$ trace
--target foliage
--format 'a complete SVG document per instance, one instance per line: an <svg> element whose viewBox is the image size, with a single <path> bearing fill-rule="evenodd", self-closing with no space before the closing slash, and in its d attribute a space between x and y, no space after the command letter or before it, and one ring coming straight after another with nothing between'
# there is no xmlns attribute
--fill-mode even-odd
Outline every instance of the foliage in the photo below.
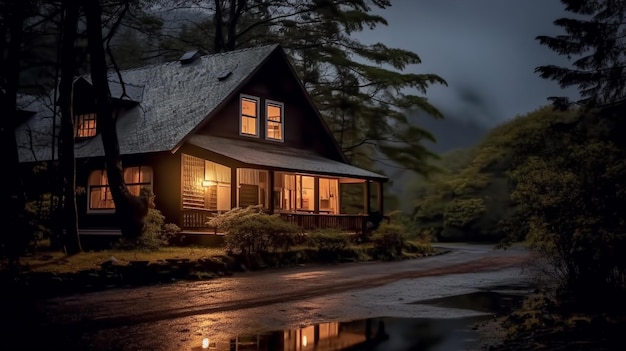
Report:
<svg viewBox="0 0 626 351"><path fill-rule="evenodd" d="M182 230L176 225L172 223L165 223L165 218L160 211L154 208L150 208L146 217L146 225L142 232L141 236L135 239L124 238L120 238L119 242L114 246L118 249L125 250L143 249L150 250L158 250L162 247L170 244L170 240Z"/></svg>
<svg viewBox="0 0 626 351"><path fill-rule="evenodd" d="M402 226L398 224L388 223L382 223L379 228L374 231L371 237L371 242L373 243L374 249L382 259L397 259L402 257L402 249L404 248L407 238L406 233L406 229Z"/></svg>
<svg viewBox="0 0 626 351"><path fill-rule="evenodd" d="M351 34L387 25L387 21L375 12L390 7L392 2L355 0L325 1L308 0L296 1L279 0L259 2L254 0L209 2L195 2L191 7L186 0L159 1L158 11L149 6L132 14L140 14L133 22L136 28L143 29L141 18L150 18L151 30L142 30L147 37L143 42L144 57L155 57L151 53L159 52L165 60L177 59L185 50L198 49L206 53L216 53L254 46L279 43L286 51L297 72L345 154L353 164L375 171L377 160L422 173L430 172L429 159L436 156L424 146L424 141L435 141L429 132L410 122L406 115L418 111L427 117L442 118L441 113L423 96L431 85L446 85L445 79L433 74L420 74L408 72L409 67L422 63L420 57L411 51L388 47L383 43L363 44ZM119 62L133 61L136 56L129 50L117 52ZM165 22L173 24L167 28L163 26Z"/></svg>
<svg viewBox="0 0 626 351"><path fill-rule="evenodd" d="M330 261L333 262L338 260L343 252L350 246L351 242L349 235L338 228L327 228L323 229L319 229L311 231L308 234L307 244L317 249L319 257L326 261Z"/></svg>
<svg viewBox="0 0 626 351"><path fill-rule="evenodd" d="M509 172L515 164L543 148L543 143L551 143L545 131L575 123L577 111L561 112L546 106L523 116L519 116L491 130L482 141L472 148L463 151L459 150L443 155L436 165L442 172L427 179L422 179L412 187L416 199L413 217L420 231L434 235L436 239L445 241L456 240L487 241L497 242L505 236L508 222L514 210L510 197L513 185Z"/></svg>
<svg viewBox="0 0 626 351"><path fill-rule="evenodd" d="M278 214L270 215L263 212L258 205L244 208L236 208L214 217L207 223L211 226L216 227L226 231L225 242L227 252L231 252L242 253L247 255L281 251L289 251L291 247L304 243L306 238L301 228L280 218Z"/></svg>
<svg viewBox="0 0 626 351"><path fill-rule="evenodd" d="M522 232L528 239L532 247L539 251L549 264L545 271L559 285L559 298L579 306L605 308L614 303L626 292L626 223L620 211L626 204L626 149L607 136L615 125L600 115L583 114L578 122L565 128L547 131L546 143L533 155L527 156L511 173L516 185L512 198L519 210L513 221L512 227Z"/></svg>
<svg viewBox="0 0 626 351"><path fill-rule="evenodd" d="M626 97L626 53L623 40L624 34L624 25L626 18L626 5L625 1L603 0L586 1L580 0L561 0L566 10L573 15L569 18L558 18L553 24L563 29L566 33L556 36L540 36L536 38L541 44L545 45L558 54L567 56L572 62L572 67L561 67L554 65L546 65L537 67L535 71L545 78L558 81L561 87L577 86L582 99L578 102L591 107L616 103L623 104ZM569 105L568 99L560 97L550 97L559 107Z"/></svg>

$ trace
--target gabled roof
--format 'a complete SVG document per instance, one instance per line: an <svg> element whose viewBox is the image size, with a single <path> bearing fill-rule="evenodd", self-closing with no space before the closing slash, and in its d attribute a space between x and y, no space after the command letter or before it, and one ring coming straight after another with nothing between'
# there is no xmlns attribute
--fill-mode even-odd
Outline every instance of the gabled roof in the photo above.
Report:
<svg viewBox="0 0 626 351"><path fill-rule="evenodd" d="M139 107L127 110L119 120L117 126L120 150L121 154L136 154L174 150L210 113L218 108L220 104L225 103L230 95L237 91L280 45L268 45L200 57L190 63L182 64L178 61L153 65L121 72L129 100L142 103ZM18 142L20 162L28 162L49 160L51 156L52 108L38 111L33 118L19 126L16 131ZM93 138L76 144L76 158L104 156L100 134ZM116 73L112 72L109 76L111 92L114 98L121 97L121 85ZM219 79L225 72L232 72L224 79ZM89 82L89 75L84 79Z"/></svg>
<svg viewBox="0 0 626 351"><path fill-rule="evenodd" d="M185 142L216 152L240 162L252 165L270 165L280 169L309 171L313 173L323 173L374 179L387 179L384 176L354 167L344 162L335 161L305 150L265 146L260 143L249 144L236 140L224 140L220 138L196 136L194 132L237 93L267 61L277 49L295 77L296 73L279 45L276 44L199 57L195 54L187 60L158 64L120 72L123 86L116 71L109 74L109 88L113 99L128 102L117 122L117 128L120 152L123 155L170 151L174 152ZM34 115L29 120L17 127L16 134L20 162L50 161L53 152L52 131L59 136L60 122L58 117L54 128L52 116L54 98L50 95L48 99L25 100L20 109ZM83 158L105 156L100 134L90 139L76 142L75 158ZM339 146L321 116L317 114L339 156L343 159ZM80 89L91 89L91 78L87 75L74 80L81 83ZM300 86L308 101L314 106L299 79ZM241 155L232 153L238 149ZM228 144L233 150L223 147ZM251 159L248 155L256 155Z"/></svg>

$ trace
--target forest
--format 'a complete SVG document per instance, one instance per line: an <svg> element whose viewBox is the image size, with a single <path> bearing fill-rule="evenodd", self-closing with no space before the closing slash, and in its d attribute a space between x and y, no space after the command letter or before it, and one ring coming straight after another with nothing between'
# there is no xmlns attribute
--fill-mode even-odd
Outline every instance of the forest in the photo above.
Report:
<svg viewBox="0 0 626 351"><path fill-rule="evenodd" d="M63 123L59 145L60 157L53 179L57 179L51 212L56 216L68 254L81 252L75 220L72 124L69 108L72 76L90 72L100 95L97 118L107 141L107 169L124 236L139 237L148 206L128 193L120 173L120 158L115 146L114 120L106 80L106 71L175 60L192 47L208 54L279 42L285 49L304 84L349 160L355 165L381 172L388 163L411 171L414 175L403 194L388 194L390 204L401 195L411 208L401 215L413 231L437 241L478 241L495 243L504 248L514 242L526 242L551 263L547 271L560 285L563 300L579 306L607 309L626 291L626 233L623 212L626 202L626 141L623 137L626 86L624 28L626 6L623 2L563 0L563 5L573 16L553 22L567 33L556 37L538 36L536 40L558 54L572 58L571 67L541 66L531 73L556 81L563 87L577 87L583 99L576 101L550 96L552 104L516 117L492 130L475 146L439 155L429 150L424 141L436 142L431 134L407 118L414 113L436 118L446 118L425 97L429 86L447 84L437 73L422 74L404 73L407 67L421 62L417 53L379 43L366 45L354 39L350 34L388 23L374 11L391 5L390 1L343 0L335 1L302 0L140 1L1 1L0 31L3 36L0 79L3 165L17 169L14 128L23 118L18 112L20 94L39 94L58 88L58 113ZM3 229L1 254L18 259L31 227L25 190L17 172L7 172L1 191Z"/></svg>

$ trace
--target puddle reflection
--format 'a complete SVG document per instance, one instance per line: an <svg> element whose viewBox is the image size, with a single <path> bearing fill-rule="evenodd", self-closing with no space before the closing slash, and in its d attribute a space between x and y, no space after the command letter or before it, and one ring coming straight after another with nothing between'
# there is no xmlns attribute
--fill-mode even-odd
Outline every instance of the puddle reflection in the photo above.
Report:
<svg viewBox="0 0 626 351"><path fill-rule="evenodd" d="M406 351L413 350L428 351L461 350L479 346L478 333L473 327L476 323L490 319L492 315L488 313L482 316L446 319L381 317L346 321L335 321L296 328L251 335L240 335L227 340L211 340L210 335L201 340L193 350L236 351L383 351ZM503 313L511 309L521 299L521 294L505 294L493 292L479 292L418 302L450 308L470 309L484 312Z"/></svg>
<svg viewBox="0 0 626 351"><path fill-rule="evenodd" d="M226 340L213 340L209 337L205 337L193 351L207 350L222 351L348 351L366 350L370 351L387 350L396 350L400 351L417 350L429 351L463 349L476 342L477 332L471 328L472 325L489 317L481 317L446 319L392 318L387 317L373 318L340 322L328 322L297 328L252 335L242 335Z"/></svg>

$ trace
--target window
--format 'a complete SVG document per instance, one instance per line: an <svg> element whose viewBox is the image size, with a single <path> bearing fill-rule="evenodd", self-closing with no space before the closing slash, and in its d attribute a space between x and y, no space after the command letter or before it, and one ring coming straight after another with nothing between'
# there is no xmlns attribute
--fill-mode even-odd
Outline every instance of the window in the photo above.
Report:
<svg viewBox="0 0 626 351"><path fill-rule="evenodd" d="M80 114L75 116L75 138L87 138L92 137L96 135L96 113L88 113L86 114Z"/></svg>
<svg viewBox="0 0 626 351"><path fill-rule="evenodd" d="M97 170L90 173L88 184L89 201L88 206L88 211L110 210L114 209L115 205L110 190L106 170ZM131 167L124 169L124 180L130 193L136 196L140 196L142 187L143 188L152 190L152 168L140 166L138 167Z"/></svg>
<svg viewBox="0 0 626 351"><path fill-rule="evenodd" d="M241 207L260 205L264 208L268 208L268 172L263 170L245 168L237 169L238 187L238 206Z"/></svg>
<svg viewBox="0 0 626 351"><path fill-rule="evenodd" d="M266 139L270 140L283 141L283 116L284 104L267 100L266 105L266 116L267 120L266 127Z"/></svg>
<svg viewBox="0 0 626 351"><path fill-rule="evenodd" d="M253 136L258 136L258 126L259 104L259 98L246 96L242 96L240 110L241 114L240 125L240 132L242 135Z"/></svg>
<svg viewBox="0 0 626 351"><path fill-rule="evenodd" d="M231 173L230 168L213 162L207 161L192 155L182 154L182 176L183 182L182 205L183 209L196 209L226 211L231 209Z"/></svg>

